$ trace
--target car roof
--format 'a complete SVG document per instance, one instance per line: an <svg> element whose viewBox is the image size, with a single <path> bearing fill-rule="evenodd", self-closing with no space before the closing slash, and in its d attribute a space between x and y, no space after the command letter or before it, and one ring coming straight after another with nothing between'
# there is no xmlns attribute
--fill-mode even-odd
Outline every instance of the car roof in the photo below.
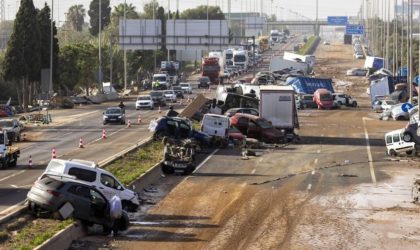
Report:
<svg viewBox="0 0 420 250"><path fill-rule="evenodd" d="M119 107L108 107L107 110L116 109L122 110L121 109L120 107Z"/></svg>
<svg viewBox="0 0 420 250"><path fill-rule="evenodd" d="M239 113L236 114L232 117L238 117L236 118L243 117L254 120L260 119L260 117L258 116L253 115L249 114L245 114Z"/></svg>

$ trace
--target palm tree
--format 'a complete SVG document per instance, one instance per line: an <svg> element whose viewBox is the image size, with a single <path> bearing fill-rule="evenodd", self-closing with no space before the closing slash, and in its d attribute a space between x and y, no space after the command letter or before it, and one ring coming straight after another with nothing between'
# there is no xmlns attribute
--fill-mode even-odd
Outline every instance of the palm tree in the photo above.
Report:
<svg viewBox="0 0 420 250"><path fill-rule="evenodd" d="M111 15L112 21L113 23L118 24L119 18L125 17L124 16L124 4L120 4L114 7L114 10ZM134 6L130 3L131 4L126 4L125 10L126 12L126 18L129 19L136 19L140 17L136 11L136 7Z"/></svg>
<svg viewBox="0 0 420 250"><path fill-rule="evenodd" d="M67 16L67 20L70 24L72 28L73 29L80 32L81 31L82 31L84 23L84 19L86 15L86 11L83 7L83 5L74 5L69 8Z"/></svg>

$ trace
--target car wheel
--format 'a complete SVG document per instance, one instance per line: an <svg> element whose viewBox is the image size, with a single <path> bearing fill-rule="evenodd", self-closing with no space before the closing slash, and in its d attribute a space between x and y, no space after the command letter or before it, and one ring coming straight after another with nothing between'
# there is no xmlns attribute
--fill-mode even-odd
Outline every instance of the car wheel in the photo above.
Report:
<svg viewBox="0 0 420 250"><path fill-rule="evenodd" d="M164 174L173 174L175 172L173 168L169 166L166 166L168 165L162 163L161 165L161 169Z"/></svg>
<svg viewBox="0 0 420 250"><path fill-rule="evenodd" d="M407 151L406 152L407 157L408 156L413 155L413 151L411 150Z"/></svg>
<svg viewBox="0 0 420 250"><path fill-rule="evenodd" d="M397 122L398 121L401 121L405 120L405 117L401 116L400 116L396 117Z"/></svg>
<svg viewBox="0 0 420 250"><path fill-rule="evenodd" d="M357 107L357 102L353 102L352 106L355 107Z"/></svg>
<svg viewBox="0 0 420 250"><path fill-rule="evenodd" d="M336 103L341 106L343 104L341 103L343 102L339 101Z"/></svg>
<svg viewBox="0 0 420 250"><path fill-rule="evenodd" d="M106 125L108 123L104 122L103 121L103 125Z"/></svg>
<svg viewBox="0 0 420 250"><path fill-rule="evenodd" d="M150 110L154 110L154 106L152 106L151 105Z"/></svg>
<svg viewBox="0 0 420 250"><path fill-rule="evenodd" d="M153 139L156 140L161 140L164 136L164 131L160 130L159 130L155 132L153 136Z"/></svg>
<svg viewBox="0 0 420 250"><path fill-rule="evenodd" d="M394 150L390 150L390 156L396 157L398 155L396 151Z"/></svg>
<svg viewBox="0 0 420 250"><path fill-rule="evenodd" d="M95 224L91 222L86 220L81 220L81 222L82 226L87 227L85 228L93 226Z"/></svg>
<svg viewBox="0 0 420 250"><path fill-rule="evenodd" d="M406 142L412 142L413 138L414 137L410 134L412 133L406 132L404 132L403 137L402 139Z"/></svg>

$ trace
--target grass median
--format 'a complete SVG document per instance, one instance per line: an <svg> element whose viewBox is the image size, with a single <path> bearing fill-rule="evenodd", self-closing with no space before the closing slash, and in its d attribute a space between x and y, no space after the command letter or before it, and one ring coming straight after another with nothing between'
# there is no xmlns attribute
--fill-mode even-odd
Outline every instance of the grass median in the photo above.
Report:
<svg viewBox="0 0 420 250"><path fill-rule="evenodd" d="M34 219L29 215L25 215L20 218L11 221L0 227L0 249L26 249L32 249L35 247L40 245L64 228L74 222L71 220L66 220L62 221L51 219ZM153 141L115 161L104 167L104 168L112 173L125 185L130 184L163 159L163 146L161 141Z"/></svg>
<svg viewBox="0 0 420 250"><path fill-rule="evenodd" d="M301 49L300 48L298 53L302 55L304 55L308 54L308 53L314 45L314 44L317 40L318 37L316 36L311 36L311 38L310 36L304 46Z"/></svg>

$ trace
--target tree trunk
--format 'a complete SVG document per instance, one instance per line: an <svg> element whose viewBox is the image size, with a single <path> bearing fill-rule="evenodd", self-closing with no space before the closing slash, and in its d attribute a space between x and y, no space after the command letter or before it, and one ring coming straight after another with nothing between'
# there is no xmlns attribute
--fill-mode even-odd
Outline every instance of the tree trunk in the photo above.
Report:
<svg viewBox="0 0 420 250"><path fill-rule="evenodd" d="M28 79L24 78L22 80L22 105L25 110L28 108L28 99L27 95L28 97L27 86L27 80Z"/></svg>
<svg viewBox="0 0 420 250"><path fill-rule="evenodd" d="M21 89L22 89L21 86L21 81L18 80L14 85L16 86L17 97L18 101L20 107L24 107L23 106L22 92Z"/></svg>

